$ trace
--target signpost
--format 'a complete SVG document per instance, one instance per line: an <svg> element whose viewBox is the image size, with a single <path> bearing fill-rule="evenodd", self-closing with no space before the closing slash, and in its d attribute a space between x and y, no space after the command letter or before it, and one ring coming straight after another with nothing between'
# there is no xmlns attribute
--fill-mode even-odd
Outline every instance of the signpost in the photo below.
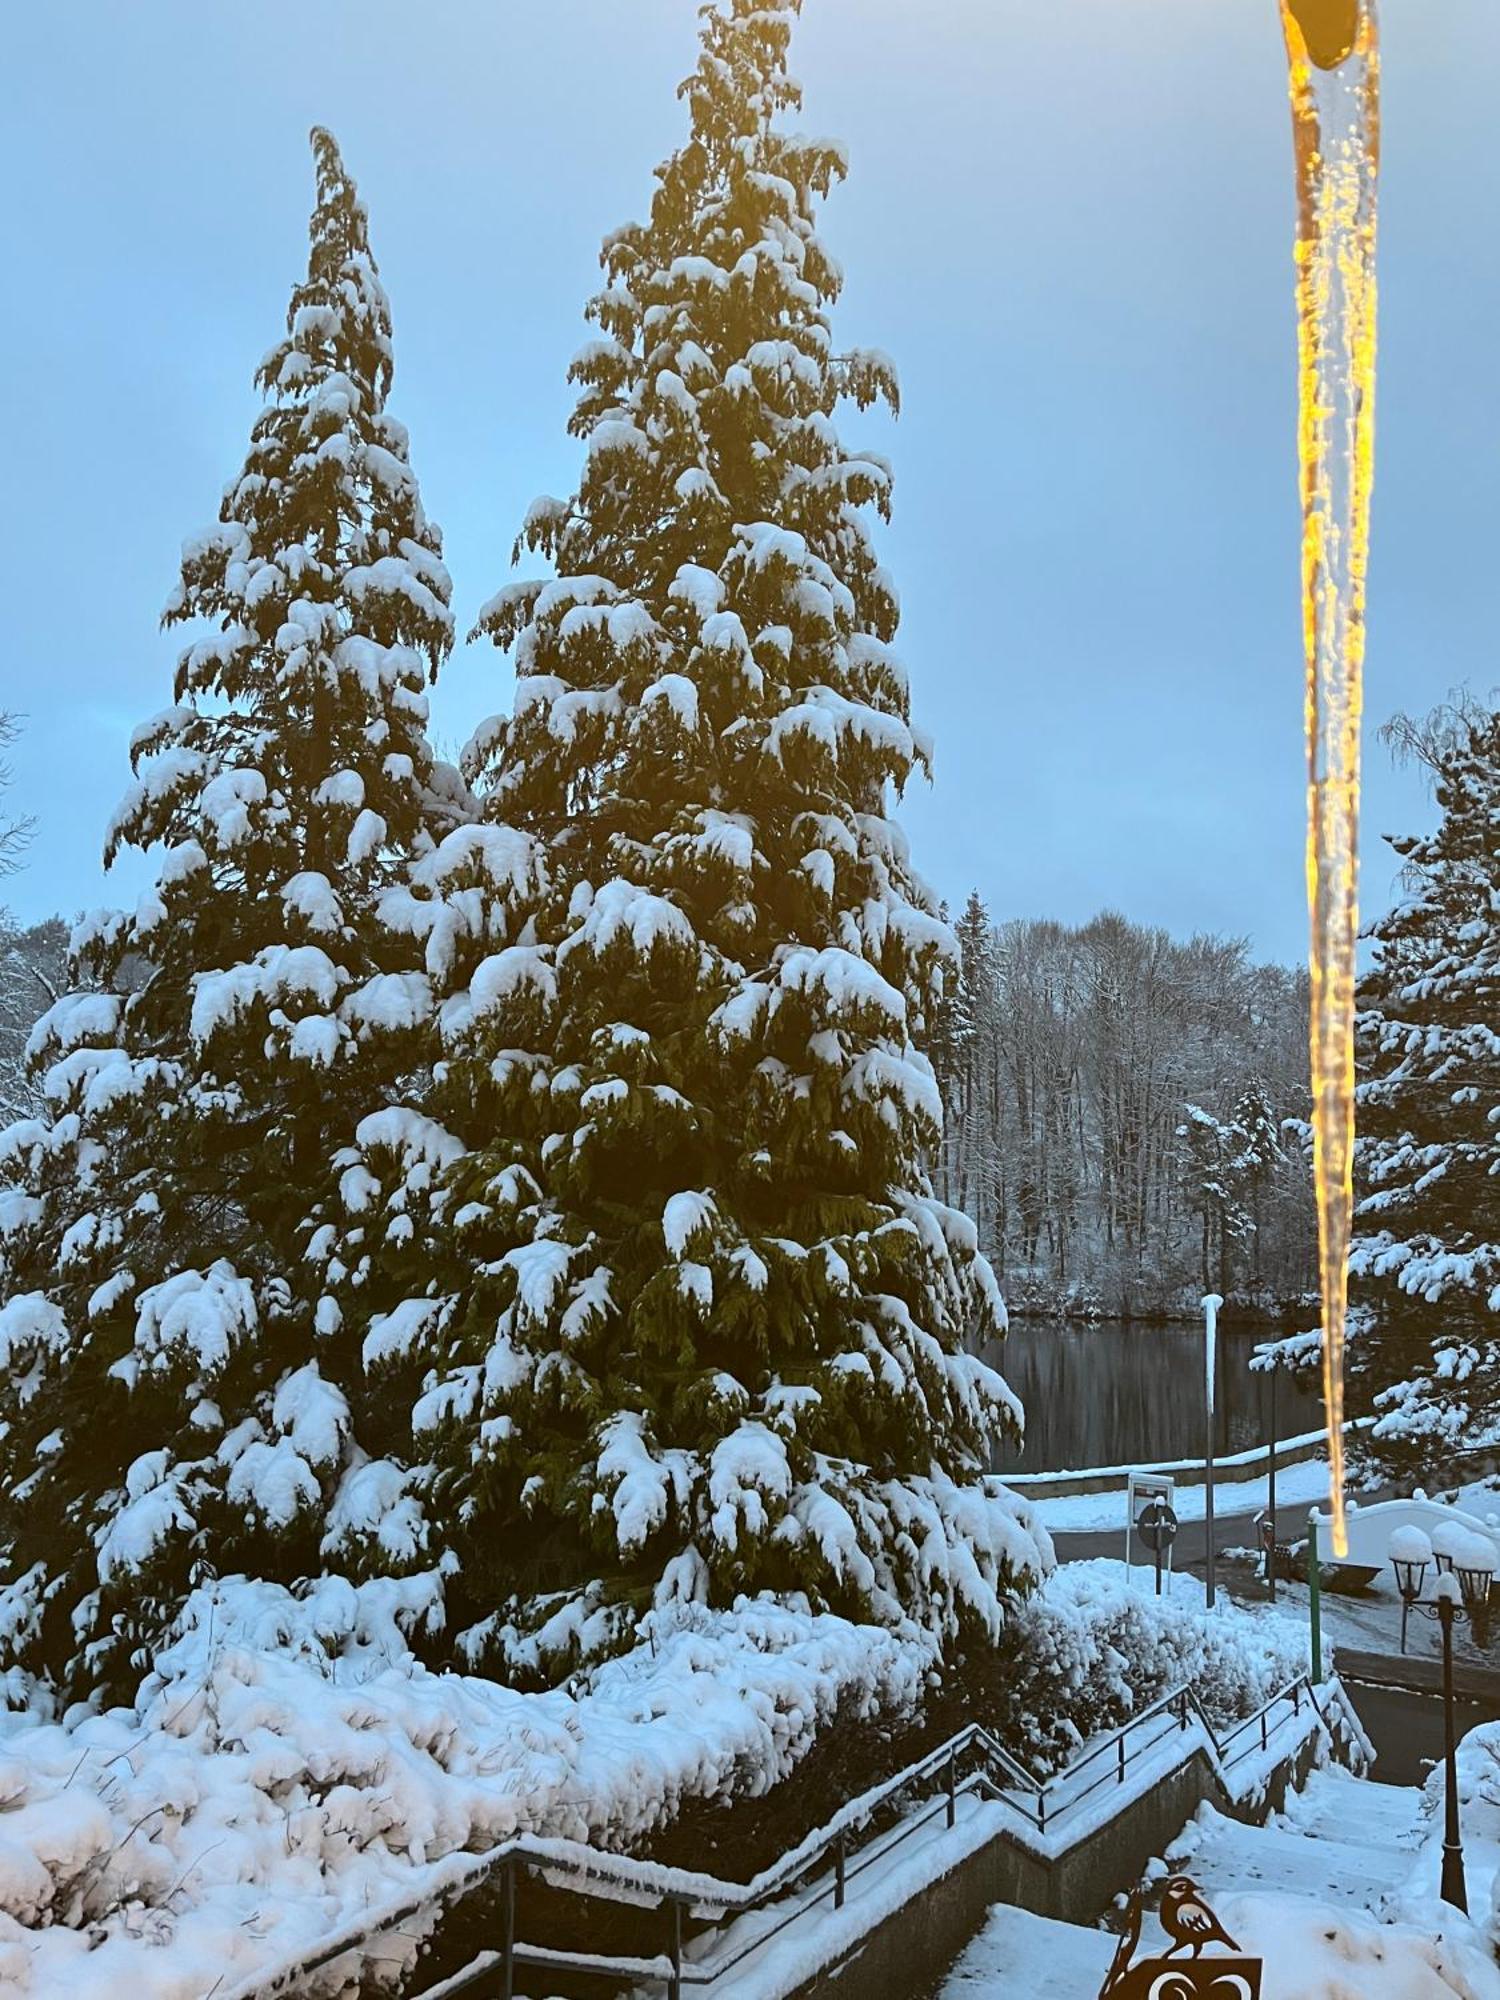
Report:
<svg viewBox="0 0 1500 2000"><path fill-rule="evenodd" d="M1153 1553L1155 1561L1155 1593L1159 1598L1162 1594L1163 1556L1169 1556L1177 1533L1178 1521L1174 1511L1166 1501L1158 1498L1148 1502L1139 1519L1137 1527L1143 1541Z"/></svg>
<svg viewBox="0 0 1500 2000"><path fill-rule="evenodd" d="M1173 1505L1175 1482L1169 1475L1133 1471L1128 1478L1126 1545L1127 1575L1133 1569L1133 1541L1137 1536L1155 1560L1156 1594L1161 1595L1163 1567L1170 1575L1172 1548L1177 1530L1177 1518Z"/></svg>
<svg viewBox="0 0 1500 2000"><path fill-rule="evenodd" d="M1255 1517L1263 1563L1264 1576L1268 1584L1271 1601L1276 1602L1276 1542L1274 1513L1264 1510Z"/></svg>

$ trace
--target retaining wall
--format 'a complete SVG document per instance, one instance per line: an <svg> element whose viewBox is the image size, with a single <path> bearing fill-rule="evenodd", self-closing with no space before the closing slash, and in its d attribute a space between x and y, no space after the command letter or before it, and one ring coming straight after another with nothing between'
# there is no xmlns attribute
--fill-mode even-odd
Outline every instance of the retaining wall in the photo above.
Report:
<svg viewBox="0 0 1500 2000"><path fill-rule="evenodd" d="M1147 1465L1129 1465L1043 1473L1006 1472L1000 1476L1011 1490L1031 1500L1053 1499L1123 1489L1131 1471L1171 1477L1179 1486L1203 1486L1205 1463L1201 1455L1195 1458ZM1232 1499L1235 1483L1263 1481L1269 1468L1270 1446L1261 1446L1215 1460L1215 1489ZM1327 1432L1317 1431L1276 1443L1277 1470L1319 1458L1327 1450ZM1371 1419L1355 1419L1345 1426L1346 1431L1366 1426Z"/></svg>

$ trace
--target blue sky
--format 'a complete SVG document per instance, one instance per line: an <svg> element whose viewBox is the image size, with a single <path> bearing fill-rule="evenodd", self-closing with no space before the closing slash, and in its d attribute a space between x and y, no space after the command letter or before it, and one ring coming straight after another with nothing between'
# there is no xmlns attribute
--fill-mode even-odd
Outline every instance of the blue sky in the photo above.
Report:
<svg viewBox="0 0 1500 2000"><path fill-rule="evenodd" d="M1268 957L1303 951L1301 682L1293 431L1290 138L1274 0L807 0L794 60L807 91L803 125L848 143L853 175L828 207L823 232L848 272L839 336L893 352L906 399L899 425L849 413L845 430L894 456L898 515L883 544L906 606L902 640L920 718L937 736L937 779L904 807L919 867L953 899L978 882L997 913L1081 920L1105 904L1171 928L1246 932ZM0 319L7 466L0 501L5 617L0 704L26 713L14 801L40 822L28 869L4 893L23 916L135 897L148 864L98 871L103 825L126 781L129 730L170 699L172 641L155 630L182 538L213 517L255 414L250 379L301 266L311 185L306 128L330 123L362 188L397 322L397 393L430 512L444 525L462 624L506 577L514 529L535 493L567 490L576 463L565 378L604 231L645 210L652 167L683 131L673 88L694 56L692 0L433 1L259 0L254 7L73 2L11 12L0 98L8 311ZM1387 0L1381 406L1369 683L1371 721L1500 680L1493 634L1500 374L1500 10L1493 0ZM450 750L510 695L505 661L483 646L456 655L435 696L435 731ZM1393 864L1373 836L1429 817L1420 780L1392 767L1371 733L1366 907L1389 897Z"/></svg>

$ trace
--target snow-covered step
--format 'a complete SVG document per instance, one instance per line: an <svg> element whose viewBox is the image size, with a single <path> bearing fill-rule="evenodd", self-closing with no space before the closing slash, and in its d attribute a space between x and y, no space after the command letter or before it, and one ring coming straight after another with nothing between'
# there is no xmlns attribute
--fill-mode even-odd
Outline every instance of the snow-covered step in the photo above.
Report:
<svg viewBox="0 0 1500 2000"><path fill-rule="evenodd" d="M1313 1894L1325 1903L1361 1908L1378 1915L1386 1895L1401 1886L1410 1874L1413 1858L1410 1848L1315 1837L1274 1824L1263 1827L1247 1826L1205 1806L1166 1856L1169 1868L1189 1875L1213 1905L1232 1894L1253 1893Z"/></svg>
<svg viewBox="0 0 1500 2000"><path fill-rule="evenodd" d="M1422 1826L1422 1794L1418 1789L1362 1780L1337 1767L1313 1773L1304 1792L1291 1795L1279 1823L1311 1837L1406 1852L1418 1844Z"/></svg>
<svg viewBox="0 0 1500 2000"><path fill-rule="evenodd" d="M1119 1941L1106 1933L1044 1918L1006 1904L993 1907L984 1927L952 1969L940 1991L939 2000L1075 2000L1098 1993Z"/></svg>

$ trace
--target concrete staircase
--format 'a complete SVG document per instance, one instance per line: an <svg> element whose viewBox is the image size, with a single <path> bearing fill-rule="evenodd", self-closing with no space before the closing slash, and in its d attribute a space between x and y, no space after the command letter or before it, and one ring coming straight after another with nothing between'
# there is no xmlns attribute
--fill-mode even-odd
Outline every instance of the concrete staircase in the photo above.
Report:
<svg viewBox="0 0 1500 2000"><path fill-rule="evenodd" d="M1170 1872L1190 1875L1216 1909L1230 1897L1247 1894L1289 1896L1381 1917L1392 1894L1405 1885L1413 1869L1421 1836L1420 1793L1415 1789L1374 1783L1332 1766L1312 1774L1304 1791L1290 1796L1286 1810L1261 1827L1244 1824L1205 1804L1172 1844L1165 1858ZM946 1979L937 2000L1084 2000L1098 1990L1116 1948L1114 1936L999 1905ZM1142 1927L1141 1953L1164 1951L1169 1941L1151 1913Z"/></svg>

